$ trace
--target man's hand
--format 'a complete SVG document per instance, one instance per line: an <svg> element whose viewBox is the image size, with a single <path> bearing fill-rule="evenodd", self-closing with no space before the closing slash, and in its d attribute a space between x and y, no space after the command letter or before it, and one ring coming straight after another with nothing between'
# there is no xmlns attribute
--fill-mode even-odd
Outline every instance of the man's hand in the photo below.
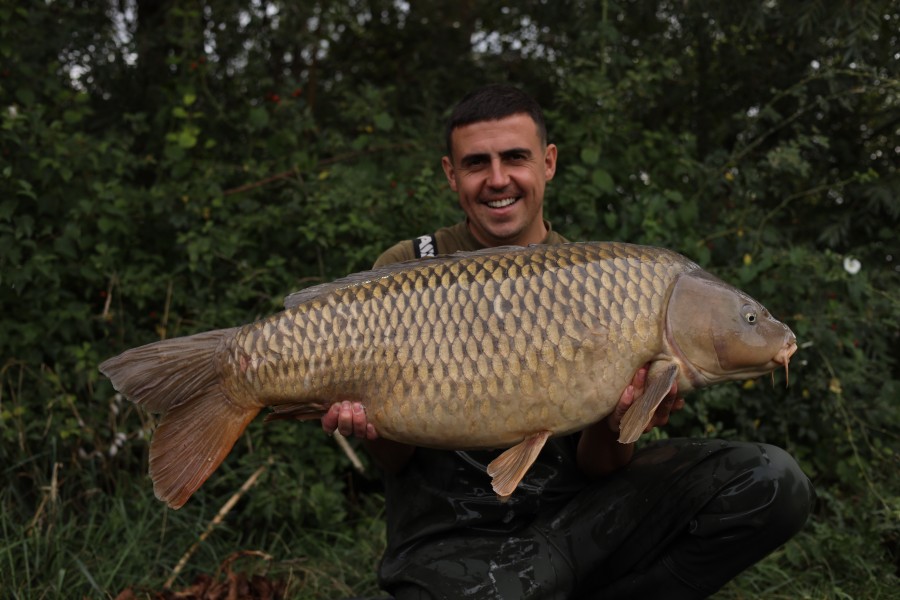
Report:
<svg viewBox="0 0 900 600"><path fill-rule="evenodd" d="M633 403L643 392L649 365L648 364L641 367L635 375L631 383L622 394L615 409L605 420L608 426L613 432L618 433L620 429L621 420ZM667 395L656 409L650 422L643 433L651 431L654 427L660 427L667 424L671 413L684 407L684 399L677 396L677 381L672 387Z"/></svg>
<svg viewBox="0 0 900 600"><path fill-rule="evenodd" d="M345 401L333 404L321 419L322 429L329 434L333 434L336 430L346 437L353 436L369 440L379 439L374 426L368 422L365 408L361 402Z"/></svg>
<svg viewBox="0 0 900 600"><path fill-rule="evenodd" d="M360 402L346 400L332 405L321 419L322 428L326 433L331 434L338 430L345 437L354 436L365 440L367 450L375 461L381 468L390 473L399 473L409 461L415 451L415 447L383 438L380 438L373 424L368 422L364 405Z"/></svg>

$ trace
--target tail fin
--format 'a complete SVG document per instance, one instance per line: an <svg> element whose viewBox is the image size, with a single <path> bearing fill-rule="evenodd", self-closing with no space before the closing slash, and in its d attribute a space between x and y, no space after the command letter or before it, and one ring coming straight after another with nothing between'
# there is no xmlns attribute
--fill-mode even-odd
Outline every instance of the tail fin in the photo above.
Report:
<svg viewBox="0 0 900 600"><path fill-rule="evenodd" d="M156 496L174 509L180 508L222 462L246 427L259 412L259 407L247 406L235 401L226 388L219 369L217 356L220 343L234 334L235 329L224 329L153 343L129 350L102 363L99 370L112 381L114 387L132 401L151 412L161 413L162 417L150 444L150 474Z"/></svg>

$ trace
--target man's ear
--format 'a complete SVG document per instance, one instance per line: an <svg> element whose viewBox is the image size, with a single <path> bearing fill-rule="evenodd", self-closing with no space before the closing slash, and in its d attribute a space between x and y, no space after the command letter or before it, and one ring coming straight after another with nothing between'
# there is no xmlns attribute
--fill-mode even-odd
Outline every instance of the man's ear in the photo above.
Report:
<svg viewBox="0 0 900 600"><path fill-rule="evenodd" d="M551 180L555 173L557 161L557 147L553 144L548 144L545 153L544 159L546 180Z"/></svg>
<svg viewBox="0 0 900 600"><path fill-rule="evenodd" d="M455 176L455 170L453 164L451 160L447 155L442 158L442 167L450 187L453 192L458 192L457 188Z"/></svg>

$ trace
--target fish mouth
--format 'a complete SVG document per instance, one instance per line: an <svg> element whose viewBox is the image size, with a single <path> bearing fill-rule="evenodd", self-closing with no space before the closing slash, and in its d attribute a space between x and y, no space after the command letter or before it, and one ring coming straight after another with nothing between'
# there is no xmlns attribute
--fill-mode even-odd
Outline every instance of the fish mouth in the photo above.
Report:
<svg viewBox="0 0 900 600"><path fill-rule="evenodd" d="M693 363L686 357L678 346L667 325L667 335L672 358L679 364L682 374L688 381L679 383L679 389L683 389L683 384L688 383L690 388L685 387L684 391L704 387L730 379L753 379L770 373L774 381L774 373L780 366L784 368L786 376L786 385L789 385L789 361L798 348L795 338L791 332L774 356L765 363L754 366L747 366L743 368L724 368L719 362L719 368L717 372Z"/></svg>
<svg viewBox="0 0 900 600"><path fill-rule="evenodd" d="M789 385L789 364L791 356L797 351L798 347L796 341L792 341L785 344L776 354L772 359L776 364L783 365L786 377L786 385Z"/></svg>

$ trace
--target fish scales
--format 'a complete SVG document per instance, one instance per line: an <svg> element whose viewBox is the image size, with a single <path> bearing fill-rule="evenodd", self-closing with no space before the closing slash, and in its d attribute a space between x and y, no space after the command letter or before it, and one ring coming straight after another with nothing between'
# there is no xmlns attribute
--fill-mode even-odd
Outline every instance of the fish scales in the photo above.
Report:
<svg viewBox="0 0 900 600"><path fill-rule="evenodd" d="M635 369L652 357L653 351L635 352L636 347L660 335L660 307L668 280L697 266L677 255L664 253L652 257L655 264L647 269L640 266L650 258L631 247L609 244L592 248L584 246L549 247L543 251L517 250L498 256L476 256L446 265L438 262L363 283L317 299L241 330L233 343L242 348L276 348L283 340L276 334L288 325L315 332L318 342L298 362L291 353L276 354L280 360L292 361L291 367L249 380L254 388L246 391L269 406L341 397L365 399L369 418L384 437L401 437L413 443L431 446L485 448L515 444L527 432L549 424L531 422L520 415L541 414L548 390L560 400L551 427L555 434L573 430L614 402ZM437 406L452 401L455 405L471 394L479 396L479 413L466 420ZM517 386L508 374L537 371L539 386ZM426 428L420 417L441 431L441 440L418 435ZM498 435L494 422L481 416L491 414L498 423L517 423L513 430ZM340 307L347 316L342 325L358 334L350 337L335 323ZM439 371L414 368L427 359L443 363ZM391 407L413 404L425 410L388 411L388 398ZM662 276L646 277L660 262L669 264ZM433 308L437 298L447 298L449 314ZM584 397L589 388L595 403L566 401ZM586 296L587 289L604 289L611 293ZM368 354L361 349L381 346L382 352ZM438 386L431 386L430 377L441 376ZM227 365L237 375L240 363ZM631 343L638 331L641 344ZM400 369L388 369L395 359ZM364 324L362 315L374 316ZM607 324L598 331L596 321ZM609 335L612 328L622 333Z"/></svg>
<svg viewBox="0 0 900 600"><path fill-rule="evenodd" d="M510 448L488 467L498 495L509 496L536 455L530 441L575 431L610 414L639 367L650 362L645 394L635 400L623 419L620 441L634 441L674 382L680 390L767 373L787 362L797 347L793 334L750 297L709 275L687 258L665 249L609 242L595 242L555 246L509 247L445 256L385 267L298 292L286 299L287 310L246 326L158 342L125 352L101 364L101 369L130 400L164 415L151 442L150 469L156 495L176 508L182 505L222 461L241 433L262 407L272 409L276 418L317 419L340 400L359 400L380 436L419 446L459 449Z"/></svg>

